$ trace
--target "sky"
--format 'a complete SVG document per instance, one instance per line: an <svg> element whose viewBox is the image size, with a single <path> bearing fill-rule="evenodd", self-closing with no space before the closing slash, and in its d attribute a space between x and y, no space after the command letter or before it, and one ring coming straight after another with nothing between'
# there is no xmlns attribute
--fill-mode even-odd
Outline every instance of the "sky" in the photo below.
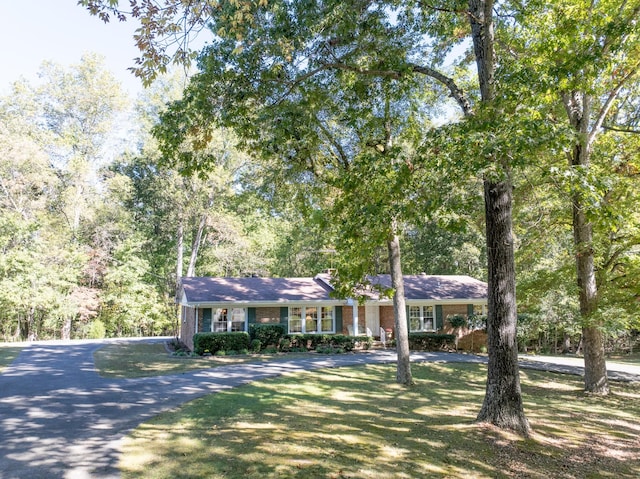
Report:
<svg viewBox="0 0 640 479"><path fill-rule="evenodd" d="M134 44L133 35L136 26L132 21L120 22L113 20L107 25L77 4L77 0L0 0L0 18L2 25L0 29L0 94L7 94L11 84L21 77L36 82L38 70L43 61L48 60L67 66L79 63L83 54L89 52L98 53L104 57L106 66L122 84L133 99L143 88L141 82L127 68L133 65L133 59L138 56L138 51Z"/></svg>

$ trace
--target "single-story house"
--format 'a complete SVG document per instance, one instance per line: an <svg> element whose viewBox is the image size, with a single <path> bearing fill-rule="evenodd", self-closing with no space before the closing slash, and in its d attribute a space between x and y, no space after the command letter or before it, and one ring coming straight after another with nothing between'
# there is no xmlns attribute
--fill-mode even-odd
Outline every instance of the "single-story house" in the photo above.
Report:
<svg viewBox="0 0 640 479"><path fill-rule="evenodd" d="M193 334L200 332L217 332L248 331L250 324L282 324L289 334L304 333L361 335L366 334L378 337L385 331L394 331L394 319L392 298L378 292L391 287L390 275L375 275L368 278L370 286L358 294L366 299L362 305L352 298L339 299L332 297L331 275L324 273L311 278L263 278L257 277L235 278L207 277L186 277L182 279L180 295L181 313L180 340L193 350ZM409 332L435 332L445 330L445 319L452 315L486 314L487 296L487 284L468 276L460 275L404 275L404 282Z"/></svg>

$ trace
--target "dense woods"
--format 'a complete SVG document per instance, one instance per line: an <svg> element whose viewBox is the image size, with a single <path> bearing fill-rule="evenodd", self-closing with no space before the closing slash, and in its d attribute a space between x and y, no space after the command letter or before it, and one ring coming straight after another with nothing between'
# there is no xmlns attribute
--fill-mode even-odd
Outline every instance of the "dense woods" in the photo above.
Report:
<svg viewBox="0 0 640 479"><path fill-rule="evenodd" d="M344 258L335 248L341 243L340 232L317 207L321 198L327 198L328 191L311 182L304 190L283 172L236 148L237 138L230 129L214 129L206 150L193 153L212 166L205 174L184 174L183 168L163 156L151 132L167 102L181 97L183 81L178 75L162 77L135 102L126 98L99 58L89 54L73 66L42 65L43 81L37 85L22 81L14 84L11 94L0 99L0 164L2 255L0 270L0 328L3 340L78 338L175 334L176 316L175 298L177 278L182 275L243 276L308 276L340 265ZM407 272L458 273L484 277L482 221L476 208L457 211L455 221L443 217L409 225L403 236ZM385 244L368 243L374 271L388 272Z"/></svg>

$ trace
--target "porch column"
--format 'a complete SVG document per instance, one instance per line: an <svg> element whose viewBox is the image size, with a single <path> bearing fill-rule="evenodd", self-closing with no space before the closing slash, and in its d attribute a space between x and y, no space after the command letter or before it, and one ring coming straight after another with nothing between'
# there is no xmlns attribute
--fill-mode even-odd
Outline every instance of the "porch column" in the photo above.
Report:
<svg viewBox="0 0 640 479"><path fill-rule="evenodd" d="M359 335L358 326L358 303L351 298L350 297L347 301L347 305L350 305L352 308L352 326L353 336L357 336Z"/></svg>

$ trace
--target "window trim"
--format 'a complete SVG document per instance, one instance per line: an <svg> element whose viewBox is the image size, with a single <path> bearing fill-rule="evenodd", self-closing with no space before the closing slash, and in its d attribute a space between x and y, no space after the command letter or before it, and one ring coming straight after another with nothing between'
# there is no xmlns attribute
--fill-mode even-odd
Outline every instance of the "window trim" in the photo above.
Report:
<svg viewBox="0 0 640 479"><path fill-rule="evenodd" d="M310 305L288 306L287 327L288 334L335 334L336 322L336 306L323 304L325 305ZM307 331L307 316L306 312L307 308L315 309L315 319L311 320L316 322L316 331ZM323 319L326 320L327 318L324 314L328 309L332 310L330 314L331 326L330 330L323 330L322 327ZM300 330L292 331L291 323L292 319L300 322ZM298 309L301 313L294 318L293 318L292 311L294 309Z"/></svg>
<svg viewBox="0 0 640 479"><path fill-rule="evenodd" d="M407 317L409 329L409 332L433 332L437 331L436 316L436 305L432 304L410 304L408 307L408 313ZM419 322L419 329L412 329L412 319L417 319ZM419 308L419 316L411 316L411 308ZM425 326L425 320L431 319L432 328L428 329ZM424 313L430 309L430 315L428 316Z"/></svg>
<svg viewBox="0 0 640 479"><path fill-rule="evenodd" d="M248 308L240 307L211 307L211 328L211 332L217 333L240 332L248 332ZM243 321L233 321L233 310L242 310L244 318ZM226 319L223 321L217 321L216 319L218 312L225 310ZM222 330L215 330L215 325L226 323L226 329ZM234 330L233 327L234 323L242 323L242 330Z"/></svg>

